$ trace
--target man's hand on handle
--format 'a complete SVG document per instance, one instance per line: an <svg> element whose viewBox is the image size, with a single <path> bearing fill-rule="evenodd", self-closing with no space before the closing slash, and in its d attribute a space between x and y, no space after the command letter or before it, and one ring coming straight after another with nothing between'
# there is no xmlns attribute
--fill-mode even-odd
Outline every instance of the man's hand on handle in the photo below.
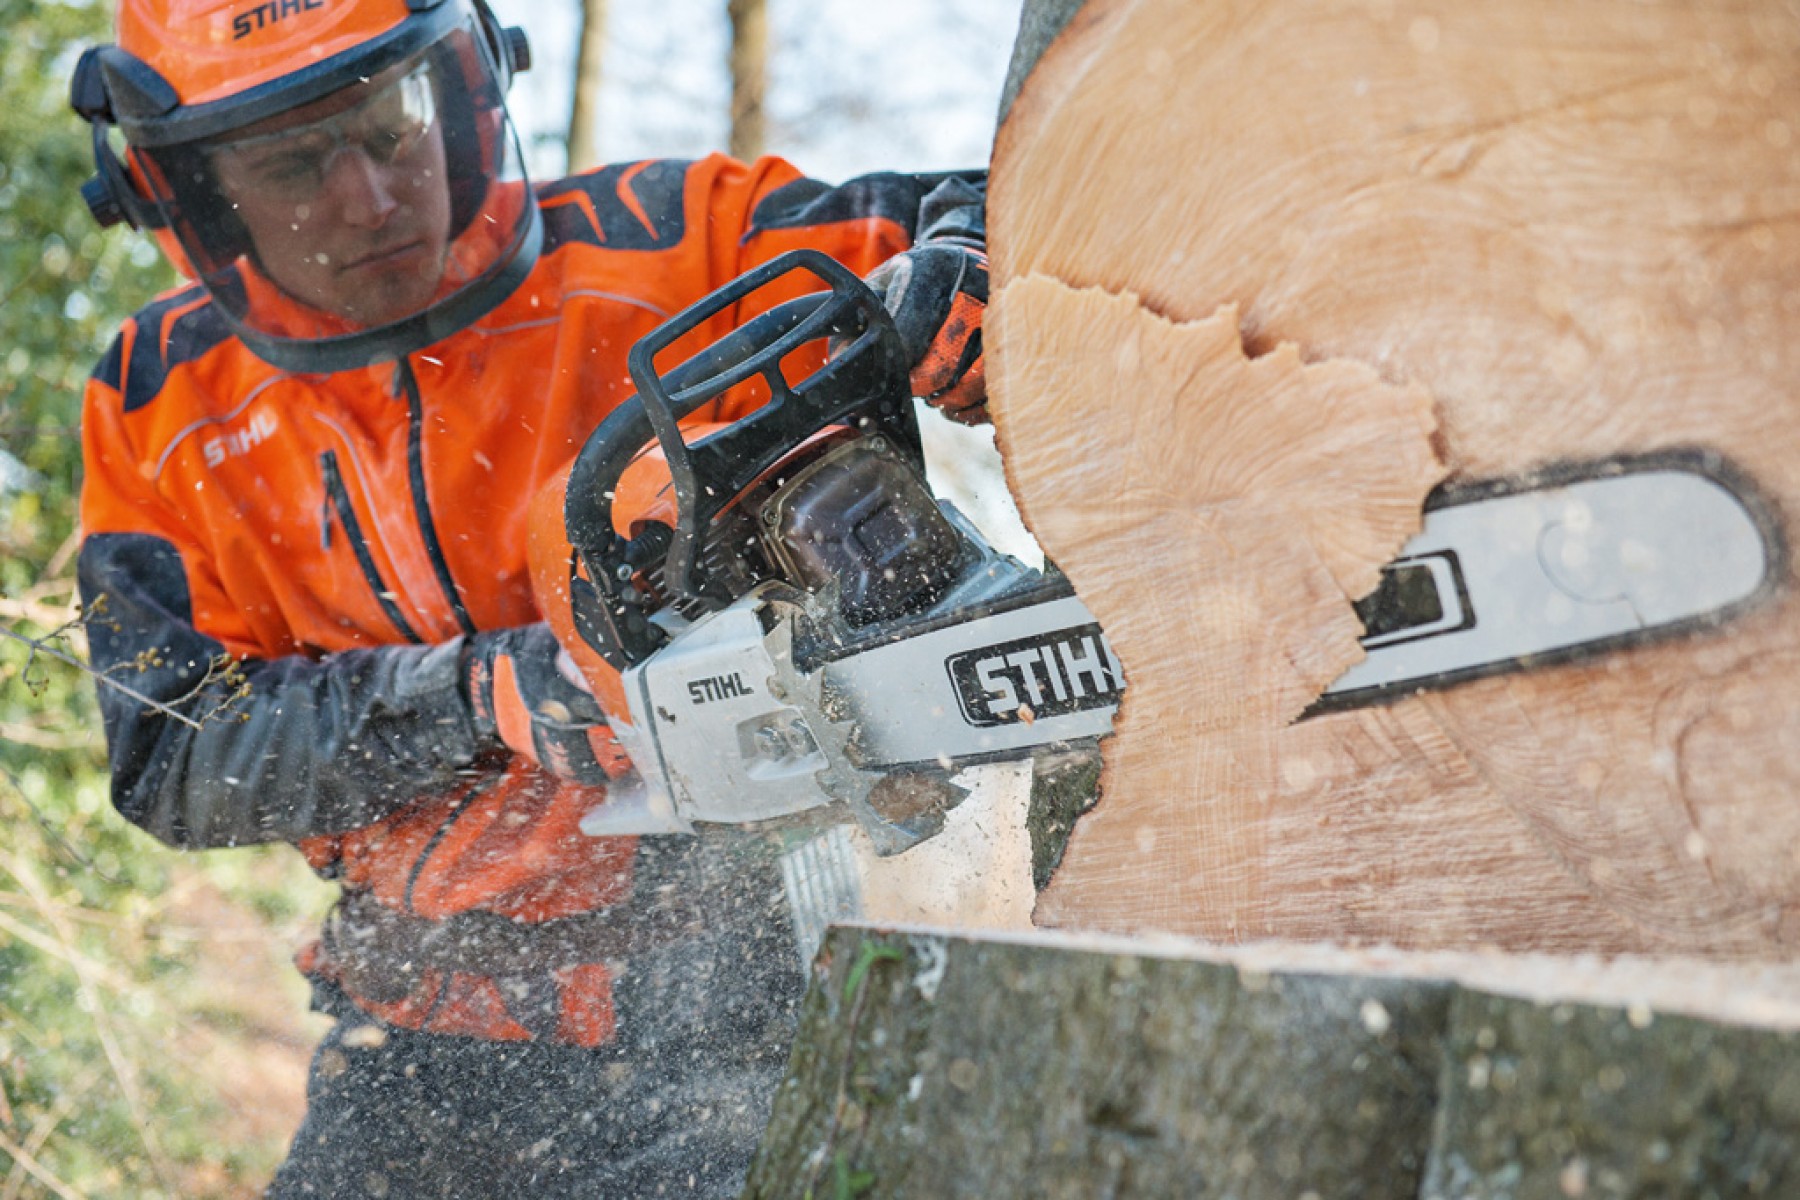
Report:
<svg viewBox="0 0 1800 1200"><path fill-rule="evenodd" d="M982 247L959 239L921 243L880 265L867 279L872 288L883 297L912 359L911 383L914 394L961 423L977 423L987 420L982 326L988 295L987 255Z"/></svg>
<svg viewBox="0 0 1800 1200"><path fill-rule="evenodd" d="M464 682L478 731L561 778L585 784L602 786L629 766L614 740L601 708L589 692L571 681L557 663L561 650L548 625L541 623L513 628L480 632L467 639L464 655Z"/></svg>

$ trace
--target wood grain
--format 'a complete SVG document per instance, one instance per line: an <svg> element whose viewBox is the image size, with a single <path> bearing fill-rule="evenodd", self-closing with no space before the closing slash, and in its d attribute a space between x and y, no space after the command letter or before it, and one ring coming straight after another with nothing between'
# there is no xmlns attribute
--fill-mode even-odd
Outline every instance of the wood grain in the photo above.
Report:
<svg viewBox="0 0 1800 1200"><path fill-rule="evenodd" d="M1691 447L1723 454L1784 514L1800 499L1800 341L1789 335L1800 311L1800 14L1780 4L1416 0L1090 0L1030 74L1000 132L992 180L994 408L1022 512L1114 639L1132 682L1102 790L1037 911L1040 923L1121 931L1168 930L1227 940L1286 937L1536 950L1677 952L1724 959L1791 958L1800 939L1799 623L1790 576L1773 600L1716 632L1291 724L1355 653L1351 603L1403 539L1441 465L1452 481L1515 477L1552 465ZM1396 432L1393 398L1430 417ZM1323 372L1360 380L1346 391L1301 383Z"/></svg>

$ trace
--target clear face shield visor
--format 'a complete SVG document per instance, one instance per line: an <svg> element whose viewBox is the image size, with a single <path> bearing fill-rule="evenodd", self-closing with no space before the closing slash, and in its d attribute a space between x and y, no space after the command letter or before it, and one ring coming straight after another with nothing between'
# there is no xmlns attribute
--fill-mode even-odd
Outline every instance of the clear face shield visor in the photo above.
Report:
<svg viewBox="0 0 1800 1200"><path fill-rule="evenodd" d="M333 370L388 359L422 348L482 315L510 293L535 258L538 226L519 148L488 59L472 26L457 29L414 57L299 108L200 142L141 150L158 204L194 269L235 330L262 357L293 370Z"/></svg>
<svg viewBox="0 0 1800 1200"><path fill-rule="evenodd" d="M318 202L342 153L360 153L369 167L414 174L431 169L442 138L429 63L421 62L395 77L346 90L342 100L350 106L340 113L300 121L289 128L219 140L201 147L217 187L230 202L292 206L296 214Z"/></svg>

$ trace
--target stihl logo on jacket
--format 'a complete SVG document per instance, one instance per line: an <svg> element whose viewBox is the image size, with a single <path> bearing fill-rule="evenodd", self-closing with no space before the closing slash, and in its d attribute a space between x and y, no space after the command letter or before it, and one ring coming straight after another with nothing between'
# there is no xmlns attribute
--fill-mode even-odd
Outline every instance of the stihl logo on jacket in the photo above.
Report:
<svg viewBox="0 0 1800 1200"><path fill-rule="evenodd" d="M217 468L230 459L247 453L276 435L280 426L274 414L264 411L255 415L244 429L225 433L204 439L202 443L204 458L208 466Z"/></svg>

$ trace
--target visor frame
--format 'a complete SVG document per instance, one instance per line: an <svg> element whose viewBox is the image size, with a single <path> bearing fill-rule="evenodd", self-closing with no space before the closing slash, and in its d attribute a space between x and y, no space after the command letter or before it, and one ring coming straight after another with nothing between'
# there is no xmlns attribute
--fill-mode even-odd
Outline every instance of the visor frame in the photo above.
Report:
<svg viewBox="0 0 1800 1200"><path fill-rule="evenodd" d="M526 204L524 224L511 252L502 256L496 269L407 318L336 337L296 339L269 335L245 324L223 303L215 306L233 332L256 356L281 369L300 374L325 374L398 361L449 337L480 320L502 304L528 278L542 251L543 224L537 204Z"/></svg>
<svg viewBox="0 0 1800 1200"><path fill-rule="evenodd" d="M219 317L243 344L266 363L299 374L323 374L400 360L462 330L504 303L535 267L544 241L543 221L523 158L523 146L504 100L514 73L530 68L530 47L521 30L503 28L485 0L405 0L410 15L353 48L226 98L184 107L172 86L150 64L114 44L89 49L76 66L70 104L91 126L98 175L82 188L85 201L103 226L124 221L156 232L167 254L208 291ZM320 100L413 59L425 61L460 33L474 41L462 75L472 100L485 95L491 104L495 158L482 168L483 190L510 183L523 189L523 201L509 219L512 235L479 272L415 312L378 325L337 334L285 335L251 322L242 282L224 271L200 265L225 261L212 254L185 201L156 160L177 163L185 156L198 160L205 143ZM126 142L123 158L108 143L107 130L116 127ZM485 211L485 201L476 199L470 217Z"/></svg>
<svg viewBox="0 0 1800 1200"><path fill-rule="evenodd" d="M212 173L221 190L230 191L222 174L237 170L258 178L244 186L274 192L297 185L269 177L269 161L242 160L244 153L267 152L272 157L289 156L290 168L306 157L313 157L319 177L312 182L314 195L339 154L357 148L375 163L386 164L396 155L410 153L421 136L440 120L432 78L433 62L422 56L406 70L342 111L315 120L268 132L210 140L197 147L210 163ZM346 133L345 126L376 111L376 105L392 94L400 96L404 105L408 89L416 87L424 98L422 120L407 135L413 140L406 145L395 144L391 150L379 154L367 136ZM329 141L323 155L302 147L302 141L317 131ZM298 202L309 202L310 194L289 197ZM235 166L227 164L235 157L240 160ZM283 144L293 148L282 151Z"/></svg>
<svg viewBox="0 0 1800 1200"><path fill-rule="evenodd" d="M542 220L523 160L523 148L504 101L505 80L499 76L480 22L467 18L454 23L446 34L385 68L401 68L410 60L444 73L436 85L437 121L448 143L454 129L465 129L463 155L483 153L478 126L485 116L497 117L493 162L470 160L459 170L454 153L446 182L454 196L456 180L483 179L483 191L490 197L509 184L523 188L523 201L510 221L511 236L481 271L414 312L379 324L342 332L283 333L255 320L236 269L207 252L196 256L183 230L200 218L182 192L156 193L167 217L188 208L190 217L169 222L191 258L218 264L198 275L228 326L251 351L272 365L298 373L317 374L367 367L421 350L481 319L511 296L536 264L543 242ZM480 221L489 201L483 198L456 216L450 238L457 240L472 221ZM244 249L251 269L286 292L268 272L250 240ZM207 143L188 143L162 151L203 158ZM455 85L463 90L463 103L452 105L445 90ZM234 208L222 192L214 190L226 211ZM227 211L218 214L228 221L235 215ZM465 127L457 112L474 124ZM364 82L358 74L349 86Z"/></svg>

